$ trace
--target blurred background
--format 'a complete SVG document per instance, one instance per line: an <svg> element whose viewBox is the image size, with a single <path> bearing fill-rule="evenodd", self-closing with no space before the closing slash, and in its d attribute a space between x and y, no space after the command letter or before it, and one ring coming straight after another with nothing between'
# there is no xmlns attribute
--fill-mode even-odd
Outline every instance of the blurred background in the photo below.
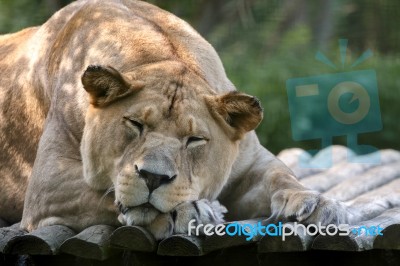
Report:
<svg viewBox="0 0 400 266"><path fill-rule="evenodd" d="M292 137L286 86L286 81L291 78L304 77L347 71L367 69L375 69L377 76L383 130L377 132L360 134L358 138L360 143L372 145L379 148L394 148L400 150L400 29L400 1L396 0L220 0L151 0L151 2L177 15L187 21L207 39L217 50L225 66L228 76L239 90L257 96L262 102L264 109L264 120L257 130L261 142L273 152L277 153L284 148L299 147L306 149L317 149L320 145L320 140L294 141ZM0 0L0 34L13 32L26 27L43 23L56 11L71 2L66 0ZM345 67L341 68L338 39L348 39L348 48ZM327 65L315 60L316 51L322 51L339 68L335 70ZM371 49L374 56L350 70L350 66L366 49ZM333 138L336 144L346 144L346 139L343 135Z"/></svg>

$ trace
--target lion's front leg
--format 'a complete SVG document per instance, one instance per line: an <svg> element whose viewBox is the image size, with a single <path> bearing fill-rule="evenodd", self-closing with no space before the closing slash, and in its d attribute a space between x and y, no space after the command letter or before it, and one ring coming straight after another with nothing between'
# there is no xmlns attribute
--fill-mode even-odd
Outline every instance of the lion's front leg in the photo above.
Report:
<svg viewBox="0 0 400 266"><path fill-rule="evenodd" d="M233 220L263 217L270 217L269 222L279 222L295 221L307 224L316 224L320 223L323 225L331 224L350 223L355 221L360 218L351 212L345 204L339 201L325 197L316 191L311 190L300 184L291 171L284 164L263 148L252 158L256 161L239 176L233 177L236 179L223 192L220 199L223 204L228 207L228 219ZM236 168L235 171L241 173Z"/></svg>
<svg viewBox="0 0 400 266"><path fill-rule="evenodd" d="M180 204L169 213L149 213L148 219L146 224L136 224L143 226L151 232L157 240L166 238L174 234L188 234L188 225L191 220L195 220L197 224L211 224L216 225L224 222L224 213L226 212L226 208L217 201L210 202L206 199L202 199L200 200L184 202ZM134 208L119 216L120 221L129 225L135 225L135 220L136 221L144 221L143 218L144 215L142 210L136 210Z"/></svg>
<svg viewBox="0 0 400 266"><path fill-rule="evenodd" d="M307 188L301 185L298 181L292 174L281 170L282 167L287 167L279 161L280 165L276 164L276 168L266 172L264 179L270 189L268 192L270 198L271 214L271 220L287 222L287 221L298 222L306 224L319 224L323 225L334 224L343 224L357 222L361 217L342 202L325 196L318 192Z"/></svg>
<svg viewBox="0 0 400 266"><path fill-rule="evenodd" d="M342 202L322 196L321 194L315 191L294 189L282 189L273 194L271 201L271 221L294 221L309 224L316 224L321 223L321 225L336 224L341 224L348 223L351 219L350 214L346 206Z"/></svg>

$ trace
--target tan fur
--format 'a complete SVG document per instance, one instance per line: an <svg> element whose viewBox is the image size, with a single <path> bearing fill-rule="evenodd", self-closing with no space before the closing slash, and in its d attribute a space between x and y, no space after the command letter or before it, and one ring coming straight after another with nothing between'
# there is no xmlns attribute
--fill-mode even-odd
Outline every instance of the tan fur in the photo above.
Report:
<svg viewBox="0 0 400 266"><path fill-rule="evenodd" d="M58 12L42 26L0 37L0 120L0 217L10 222L17 222L21 217L24 194L27 187L21 227L31 230L45 225L64 224L79 231L93 224L106 224L119 225L118 215L121 222L146 226L159 238L185 231L184 225L194 212L201 221L220 222L225 209L214 200L218 200L228 208L227 218L238 219L272 215L286 220L291 217L308 222L321 220L325 222L349 219L341 203L331 201L301 186L288 168L260 145L253 130L262 119L262 110L256 98L237 92L226 76L221 62L213 48L185 22L165 11L144 2L129 0L86 1L80 0ZM114 201L125 211L122 215L114 206ZM338 216L326 217L335 209Z"/></svg>

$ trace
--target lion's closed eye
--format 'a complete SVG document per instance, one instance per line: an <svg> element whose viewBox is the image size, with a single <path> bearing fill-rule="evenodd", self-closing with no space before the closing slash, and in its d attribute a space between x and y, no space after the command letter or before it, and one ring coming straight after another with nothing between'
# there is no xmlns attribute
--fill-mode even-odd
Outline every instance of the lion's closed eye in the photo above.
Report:
<svg viewBox="0 0 400 266"><path fill-rule="evenodd" d="M142 123L135 119L127 117L124 117L124 119L129 127L134 129L134 130L138 132L138 135L142 135L144 129L144 125Z"/></svg>
<svg viewBox="0 0 400 266"><path fill-rule="evenodd" d="M204 145L208 142L208 139L204 137L200 136L192 136L187 139L186 146L189 149L194 148L199 146Z"/></svg>

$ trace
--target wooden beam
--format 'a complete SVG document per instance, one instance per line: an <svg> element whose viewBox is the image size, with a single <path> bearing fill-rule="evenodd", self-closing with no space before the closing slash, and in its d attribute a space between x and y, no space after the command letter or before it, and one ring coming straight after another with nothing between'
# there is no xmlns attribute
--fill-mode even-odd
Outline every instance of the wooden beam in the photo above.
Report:
<svg viewBox="0 0 400 266"><path fill-rule="evenodd" d="M400 208L395 208L386 211L373 219L365 221L353 226L350 226L350 230L358 230L361 234L350 233L349 235L341 236L337 234L333 236L325 236L321 235L317 236L312 245L313 249L325 250L346 251L360 251L369 250L374 247L374 241L377 235L373 235L379 232L375 229L374 232L367 233L364 229L359 229L363 226L370 228L373 226L377 227L386 228L391 225L400 223ZM391 249L390 245L385 247L388 249ZM397 243L400 241L397 239Z"/></svg>
<svg viewBox="0 0 400 266"><path fill-rule="evenodd" d="M242 234L231 236L226 234L221 236L214 234L210 236L201 235L201 236L175 235L160 242L157 254L161 255L178 256L200 256L216 250L251 244L259 240L261 236L255 236L250 240L246 240L247 236ZM228 222L224 223L225 226L235 223L242 225L249 225L253 226L259 222L263 221L266 217L260 217L262 218Z"/></svg>
<svg viewBox="0 0 400 266"><path fill-rule="evenodd" d="M324 165L324 162L331 161L332 165L336 165L340 162L346 161L348 154L352 155L353 153L351 150L344 146L337 145L333 145L321 150L313 157L312 157L305 151L301 149L297 148L290 149L282 151L277 157L281 160L294 172L298 179L302 179L309 176L319 173L323 172L327 169L319 166Z"/></svg>
<svg viewBox="0 0 400 266"><path fill-rule="evenodd" d="M202 237L184 235L183 233L179 235L174 235L161 241L158 247L157 253L158 255L177 256L200 256L205 254L202 248L203 241Z"/></svg>
<svg viewBox="0 0 400 266"><path fill-rule="evenodd" d="M307 154L305 150L298 148L289 148L291 149L286 149L280 152L276 157L280 160L294 172L296 176L300 179L307 175L308 171L309 170L307 170L303 172L302 170L303 170L300 166L300 156L304 156L302 157L307 161L311 160L311 155Z"/></svg>
<svg viewBox="0 0 400 266"><path fill-rule="evenodd" d="M78 257L89 259L100 260L104 260L115 254L118 251L110 247L110 237L115 228L111 226L107 225L94 225L84 230L77 235L66 240L62 244L60 248L61 251Z"/></svg>
<svg viewBox="0 0 400 266"><path fill-rule="evenodd" d="M231 247L248 245L258 241L262 237L258 235L247 241L248 236L244 235L238 235L231 236L227 234L221 236L214 234L210 236L205 236L202 246L204 253L208 253L212 251L219 250L226 248L231 248ZM257 219L241 220L242 221L227 222L223 224L226 226L235 223L242 225L249 225L253 226L260 222L264 221L266 217L261 217Z"/></svg>
<svg viewBox="0 0 400 266"><path fill-rule="evenodd" d="M203 249L204 253L208 253L212 251L219 250L226 248L230 248L231 247L248 245L249 244L254 243L254 239L250 241L246 240L246 236L231 236L224 234L226 235L220 236L216 235L208 236L205 239L203 243Z"/></svg>
<svg viewBox="0 0 400 266"><path fill-rule="evenodd" d="M362 218L362 220L366 220L371 219L379 215L388 209L396 207L400 207L400 177L394 180L383 186L361 195L352 200L346 202L351 211Z"/></svg>
<svg viewBox="0 0 400 266"><path fill-rule="evenodd" d="M61 245L63 241L75 235L75 232L69 228L65 226L59 225L52 225L50 226L42 227L28 234L17 236L8 241L7 245L4 247L4 251L7 253L23 255L24 254L37 255L52 255L57 254Z"/></svg>
<svg viewBox="0 0 400 266"><path fill-rule="evenodd" d="M326 162L330 162L330 166L329 164L328 167L336 165L341 162L349 161L347 159L347 158L353 156L354 156L354 152L345 146L337 145L333 145L320 150L314 157L313 156L309 162L311 166L322 166L326 165ZM320 172L326 170L326 168L317 168Z"/></svg>
<svg viewBox="0 0 400 266"><path fill-rule="evenodd" d="M373 244L373 248L376 249L383 249L400 250L400 221L397 222L399 223L390 225L383 230L382 233L384 235L378 235L375 239Z"/></svg>
<svg viewBox="0 0 400 266"><path fill-rule="evenodd" d="M347 161L344 161L337 164L325 171L321 173L310 176L300 180L303 185L311 189L316 190L320 192L324 192L336 185L352 177L359 175L372 168L378 165L374 164L362 163L355 163ZM393 150L381 150L380 153L380 160L381 158L380 166L386 165L390 164L394 162L400 162L400 152ZM368 158L375 158L377 154L366 154L368 155L359 156L358 161L368 161Z"/></svg>
<svg viewBox="0 0 400 266"><path fill-rule="evenodd" d="M360 195L377 188L388 183L398 177L400 177L400 162L394 162L386 165L374 167L359 175L355 175L331 188L324 193L325 196L339 200L344 201L350 200Z"/></svg>
<svg viewBox="0 0 400 266"><path fill-rule="evenodd" d="M118 248L130 250L135 251L147 252L151 252L155 251L157 247L157 243L152 234L145 229L141 227L137 226L123 226L118 228L111 234L110 239L111 246Z"/></svg>
<svg viewBox="0 0 400 266"><path fill-rule="evenodd" d="M304 153L306 151L300 148L289 148L291 149L286 149L281 151L277 156L277 158L281 160L284 164L290 168L299 166L299 159L300 155ZM307 160L311 159L311 158L310 154L309 156L305 156Z"/></svg>
<svg viewBox="0 0 400 266"><path fill-rule="evenodd" d="M8 253L6 248L5 250L5 248L10 240L18 236L21 236L28 233L20 228L20 223L18 223L8 227L4 227L0 228L0 253Z"/></svg>
<svg viewBox="0 0 400 266"><path fill-rule="evenodd" d="M295 176L299 179L301 179L320 172L324 170L325 169L315 168L311 168L307 166L313 159L313 157L308 153L304 150L295 148L294 149L290 149L287 151L282 152L278 155L278 159L282 160L285 164L285 160L289 164L290 164L289 168L294 172Z"/></svg>
<svg viewBox="0 0 400 266"><path fill-rule="evenodd" d="M309 250L312 244L314 237L306 234L305 230L301 227L299 227L298 234L294 235L286 236L284 241L281 236L271 236L267 235L262 238L261 239L258 245L258 252L262 253L271 252L291 252L304 251ZM292 225L294 223L287 223Z"/></svg>

